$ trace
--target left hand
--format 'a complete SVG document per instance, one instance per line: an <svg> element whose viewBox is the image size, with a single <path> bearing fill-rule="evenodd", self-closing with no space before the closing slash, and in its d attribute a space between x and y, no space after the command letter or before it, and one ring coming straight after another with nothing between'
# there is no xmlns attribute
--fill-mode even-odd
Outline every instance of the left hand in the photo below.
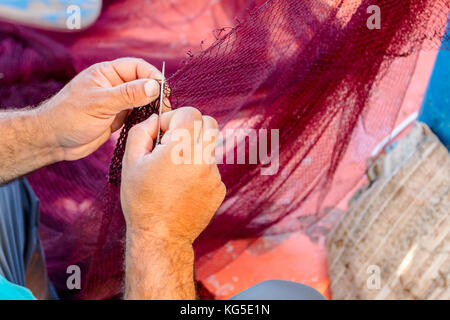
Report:
<svg viewBox="0 0 450 320"><path fill-rule="evenodd" d="M109 62L104 62L93 65L80 73L52 98L44 103L39 110L43 125L43 130L49 133L48 137L52 140L52 145L60 151L60 160L75 160L85 157L93 152L109 139L111 133L121 128L130 109L148 104L159 97L160 85L156 80L161 80L162 74L155 67L141 59L129 58L122 58Z"/></svg>

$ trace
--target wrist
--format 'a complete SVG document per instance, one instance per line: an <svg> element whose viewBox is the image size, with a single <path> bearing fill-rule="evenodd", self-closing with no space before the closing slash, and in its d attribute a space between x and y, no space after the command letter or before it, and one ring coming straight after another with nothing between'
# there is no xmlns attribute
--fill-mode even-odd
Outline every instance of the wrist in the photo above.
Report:
<svg viewBox="0 0 450 320"><path fill-rule="evenodd" d="M196 294L194 280L194 252L192 246L184 242L172 241L158 238L149 233L135 230L127 230L125 269L125 298L128 299L196 299Z"/></svg>
<svg viewBox="0 0 450 320"><path fill-rule="evenodd" d="M144 249L142 248L153 250L165 252L169 252L175 250L179 253L183 253L187 255L193 254L193 248L191 242L180 239L165 237L158 235L150 231L144 230L139 229L127 228L126 237L127 246L127 250L134 250L138 251Z"/></svg>
<svg viewBox="0 0 450 320"><path fill-rule="evenodd" d="M65 160L64 159L64 150L60 145L57 132L51 122L54 121L54 116L52 116L49 108L45 104L33 110L32 111L33 122L36 128L35 131L39 133L38 136L38 142L40 147L47 152L52 162L53 163Z"/></svg>

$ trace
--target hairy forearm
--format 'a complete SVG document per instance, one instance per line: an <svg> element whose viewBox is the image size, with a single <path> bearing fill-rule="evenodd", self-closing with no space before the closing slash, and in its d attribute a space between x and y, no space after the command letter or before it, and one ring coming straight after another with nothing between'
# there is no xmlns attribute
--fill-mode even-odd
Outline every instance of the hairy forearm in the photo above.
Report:
<svg viewBox="0 0 450 320"><path fill-rule="evenodd" d="M0 112L0 184L8 182L49 164L56 162L60 159L60 151L55 148L55 138L47 129L42 115L40 109L29 109L23 110L4 111Z"/></svg>
<svg viewBox="0 0 450 320"><path fill-rule="evenodd" d="M127 232L126 255L125 299L162 300L192 300L196 298L196 291L194 281L194 252L192 246L155 239L145 234L140 233Z"/></svg>

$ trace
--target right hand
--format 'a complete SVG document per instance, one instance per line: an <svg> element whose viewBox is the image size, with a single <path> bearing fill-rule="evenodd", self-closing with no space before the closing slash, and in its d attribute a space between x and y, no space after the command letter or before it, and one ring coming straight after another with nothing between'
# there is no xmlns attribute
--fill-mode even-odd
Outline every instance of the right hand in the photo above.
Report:
<svg viewBox="0 0 450 320"><path fill-rule="evenodd" d="M158 116L154 115L145 121L130 129L123 161L121 192L121 201L127 227L127 233L143 235L173 243L191 244L207 226L224 199L226 191L215 161L211 161L214 155L207 159L202 159L201 163L185 163L177 164L173 157L174 148L179 147L179 142L173 141L171 137L179 130L189 133L190 140L188 144L198 151L203 152L207 148L211 149L211 143L215 144L215 138L206 137L205 132L215 130L218 134L218 126L216 121L208 116L203 116L196 108L187 107L164 113L161 117L161 130L165 133L161 143L152 150L153 142L157 138L158 122ZM194 121L200 124L201 132L194 132Z"/></svg>

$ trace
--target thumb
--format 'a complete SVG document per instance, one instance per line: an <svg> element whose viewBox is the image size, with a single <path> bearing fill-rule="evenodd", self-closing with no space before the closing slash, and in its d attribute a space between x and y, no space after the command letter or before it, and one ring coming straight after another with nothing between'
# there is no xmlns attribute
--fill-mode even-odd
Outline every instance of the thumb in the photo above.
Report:
<svg viewBox="0 0 450 320"><path fill-rule="evenodd" d="M152 79L140 79L138 80L130 81L114 87L110 88L113 99L111 103L111 107L118 113L123 110L146 105L154 101L159 97L160 85L156 80Z"/></svg>
<svg viewBox="0 0 450 320"><path fill-rule="evenodd" d="M124 161L130 164L136 163L143 157L147 154L151 152L153 147L153 141L156 137L158 132L158 114L154 114L146 120L138 124L131 128L128 134L125 151L124 157Z"/></svg>

